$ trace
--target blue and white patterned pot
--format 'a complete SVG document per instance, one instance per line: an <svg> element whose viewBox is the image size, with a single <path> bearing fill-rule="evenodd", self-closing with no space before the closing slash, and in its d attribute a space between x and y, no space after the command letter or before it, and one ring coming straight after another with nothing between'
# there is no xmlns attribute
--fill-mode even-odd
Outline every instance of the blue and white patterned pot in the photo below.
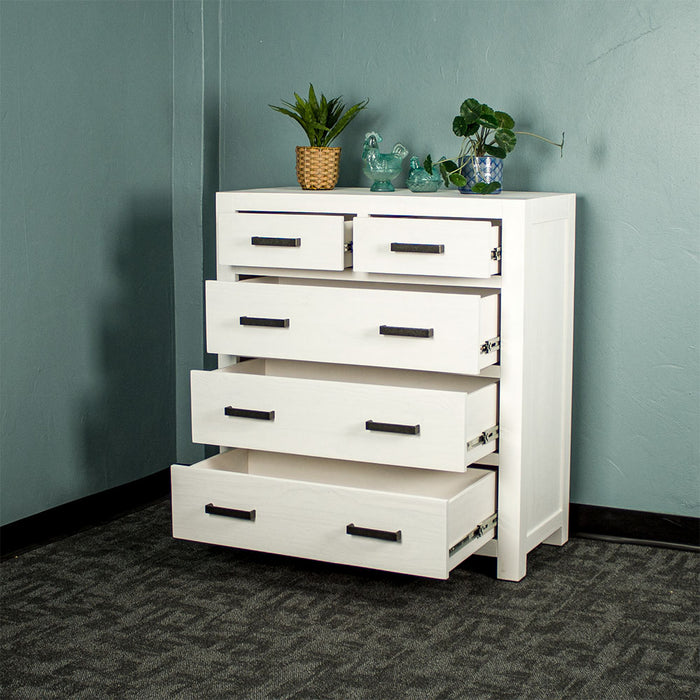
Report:
<svg viewBox="0 0 700 700"><path fill-rule="evenodd" d="M468 180L466 186L458 188L461 193L466 194L472 194L472 185L483 182L485 183L498 182L503 183L503 160L492 156L467 156L460 159L459 164L461 167L460 173ZM492 194L499 194L502 190L502 186L493 191Z"/></svg>

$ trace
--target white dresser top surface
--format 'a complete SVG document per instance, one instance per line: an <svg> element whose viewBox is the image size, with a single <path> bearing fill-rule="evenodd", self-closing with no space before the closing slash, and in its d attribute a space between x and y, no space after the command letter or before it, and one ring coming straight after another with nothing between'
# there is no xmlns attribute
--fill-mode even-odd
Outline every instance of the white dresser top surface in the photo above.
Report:
<svg viewBox="0 0 700 700"><path fill-rule="evenodd" d="M375 197L389 198L406 197L411 198L479 200L494 200L498 199L513 200L528 200L551 197L561 196L568 193L504 191L496 195L463 195L455 189L443 189L436 192L412 192L405 188L397 189L393 192L370 192L369 187L338 188L330 190L304 190L297 186L290 187L264 188L228 191L232 193L269 194L291 194L307 196L356 196L361 195Z"/></svg>
<svg viewBox="0 0 700 700"><path fill-rule="evenodd" d="M303 190L297 186L289 187L243 190L217 193L217 211L222 212L249 211L339 213L361 216L373 215L378 216L427 216L494 219L499 219L509 214L522 215L527 210L532 218L562 218L572 214L576 195L558 193L505 191L495 195L464 195L453 189L429 193L414 193L407 189L399 189L389 193L373 193L367 188L338 188L331 190Z"/></svg>

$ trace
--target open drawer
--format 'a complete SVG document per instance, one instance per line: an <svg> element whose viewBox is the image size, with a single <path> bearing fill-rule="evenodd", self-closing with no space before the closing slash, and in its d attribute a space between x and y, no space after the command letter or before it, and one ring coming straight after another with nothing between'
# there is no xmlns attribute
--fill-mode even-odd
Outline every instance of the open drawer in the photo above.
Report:
<svg viewBox="0 0 700 700"><path fill-rule="evenodd" d="M500 226L492 221L422 217L373 216L356 218L354 226L354 269L362 272L483 278L499 274L500 268Z"/></svg>
<svg viewBox="0 0 700 700"><path fill-rule="evenodd" d="M498 336L499 296L496 290L395 284L307 280L292 278L258 278L235 282L210 281L206 283L207 349L212 353L423 370L463 374L479 374L482 369L498 362L498 346L491 342Z"/></svg>
<svg viewBox="0 0 700 700"><path fill-rule="evenodd" d="M473 468L464 473L438 473L368 464L233 449L191 466L172 465L173 534L176 538L436 578L446 579L452 569L494 537L496 491L495 472Z"/></svg>
<svg viewBox="0 0 700 700"><path fill-rule="evenodd" d="M469 376L379 368L274 360L256 359L214 371L192 371L191 376L193 441L201 443L363 461L439 470L461 471L496 449L497 381Z"/></svg>
<svg viewBox="0 0 700 700"><path fill-rule="evenodd" d="M349 244L352 238L352 221L340 215L248 212L218 212L217 217L217 251L219 264L258 267L309 269L314 270L342 270L351 265L352 257Z"/></svg>

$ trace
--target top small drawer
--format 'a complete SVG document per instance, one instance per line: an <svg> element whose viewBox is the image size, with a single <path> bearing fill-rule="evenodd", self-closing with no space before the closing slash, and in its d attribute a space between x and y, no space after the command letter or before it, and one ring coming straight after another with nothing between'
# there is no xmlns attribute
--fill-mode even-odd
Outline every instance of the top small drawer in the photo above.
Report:
<svg viewBox="0 0 700 700"><path fill-rule="evenodd" d="M499 227L489 221L429 218L371 216L354 219L354 269L363 272L439 276L485 278L499 274Z"/></svg>
<svg viewBox="0 0 700 700"><path fill-rule="evenodd" d="M351 264L351 254L347 248L352 235L352 224L342 215L219 212L217 216L218 263L223 265L320 270L343 270Z"/></svg>

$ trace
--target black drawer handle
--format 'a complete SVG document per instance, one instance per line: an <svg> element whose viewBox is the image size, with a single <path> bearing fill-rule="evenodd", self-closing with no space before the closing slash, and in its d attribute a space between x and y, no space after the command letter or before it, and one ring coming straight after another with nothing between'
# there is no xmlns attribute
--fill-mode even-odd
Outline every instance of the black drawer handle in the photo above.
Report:
<svg viewBox="0 0 700 700"><path fill-rule="evenodd" d="M420 424L414 425L408 425L376 422L372 420L367 420L365 425L366 430L373 431L395 433L413 435L420 435Z"/></svg>
<svg viewBox="0 0 700 700"><path fill-rule="evenodd" d="M290 319L285 319L265 318L241 316L240 319L240 325L249 326L273 327L286 328L290 326Z"/></svg>
<svg viewBox="0 0 700 700"><path fill-rule="evenodd" d="M269 237L253 236L251 239L251 245L258 246L289 247L301 247L301 238Z"/></svg>
<svg viewBox="0 0 700 700"><path fill-rule="evenodd" d="M228 508L217 506L211 503L205 505L205 512L209 514L247 520L255 521L256 517L256 512L254 509L248 511Z"/></svg>
<svg viewBox="0 0 700 700"><path fill-rule="evenodd" d="M359 527L351 523L346 526L346 533L350 535L373 538L388 541L401 542L401 530L395 531L396 532Z"/></svg>
<svg viewBox="0 0 700 700"><path fill-rule="evenodd" d="M379 332L381 335L394 336L401 336L427 338L433 337L434 333L434 328L422 328L400 327L384 325L379 326Z"/></svg>
<svg viewBox="0 0 700 700"><path fill-rule="evenodd" d="M235 408L231 406L224 407L224 413L226 416L247 418L261 420L274 421L275 415L275 410L269 411L247 409Z"/></svg>
<svg viewBox="0 0 700 700"><path fill-rule="evenodd" d="M444 244L430 244L404 243L392 242L389 249L393 252L424 253L439 254L444 254L445 247Z"/></svg>

